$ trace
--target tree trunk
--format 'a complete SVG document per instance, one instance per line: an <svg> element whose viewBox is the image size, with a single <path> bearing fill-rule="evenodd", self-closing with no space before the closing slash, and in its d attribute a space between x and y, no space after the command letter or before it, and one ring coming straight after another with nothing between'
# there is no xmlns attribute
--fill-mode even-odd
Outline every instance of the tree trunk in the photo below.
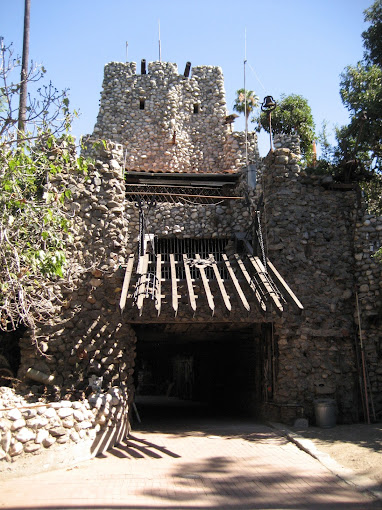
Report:
<svg viewBox="0 0 382 510"><path fill-rule="evenodd" d="M29 50L30 22L30 0L25 0L24 22L23 47L21 77L20 100L19 104L18 135L18 142L21 138L25 131L26 115L27 93L27 80L28 72Z"/></svg>

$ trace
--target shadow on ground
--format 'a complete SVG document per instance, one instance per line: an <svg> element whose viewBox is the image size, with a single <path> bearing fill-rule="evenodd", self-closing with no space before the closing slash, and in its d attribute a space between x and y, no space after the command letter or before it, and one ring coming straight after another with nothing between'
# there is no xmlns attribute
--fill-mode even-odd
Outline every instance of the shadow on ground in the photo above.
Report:
<svg viewBox="0 0 382 510"><path fill-rule="evenodd" d="M363 497L353 488L330 473L323 471L311 472L303 466L300 470L291 468L291 464L276 466L259 454L255 459L255 450L244 459L235 454L234 438L247 441L249 448L253 448L252 442L261 445L272 440L275 456L279 448L287 448L288 440L266 426L247 418L233 418L227 414L218 417L209 410L195 407L176 407L170 412L167 408L153 409L143 407L139 408L141 422L134 425L131 435L119 445L113 448L94 462L101 462L113 456L123 460L154 461L159 473L171 458L175 460L163 479L154 476L139 486L135 495L141 498L142 504L126 504L125 500L109 505L85 505L71 504L59 506L40 505L20 508L10 507L14 510L24 510L29 507L41 510L118 510L136 510L163 509L192 510L196 509L213 510L233 509L242 510L268 509L277 510L337 510L358 510L381 509L381 502ZM195 460L191 460L177 451L175 445L170 449L163 445L163 439L159 445L152 438L149 442L139 430L165 434L168 438L196 437L227 440L232 448L229 457L223 445L217 455L205 456ZM112 473L104 472L101 468L97 477L87 481L95 487L108 480L114 481ZM129 496L129 487L134 487L134 482L125 474L114 482L123 485L123 494ZM75 480L79 488L82 480L87 484L86 470L79 465ZM60 483L64 483L69 473L63 473ZM152 498L153 505L145 504L148 498ZM375 439L375 448L379 448L379 438ZM8 507L0 505L2 510Z"/></svg>

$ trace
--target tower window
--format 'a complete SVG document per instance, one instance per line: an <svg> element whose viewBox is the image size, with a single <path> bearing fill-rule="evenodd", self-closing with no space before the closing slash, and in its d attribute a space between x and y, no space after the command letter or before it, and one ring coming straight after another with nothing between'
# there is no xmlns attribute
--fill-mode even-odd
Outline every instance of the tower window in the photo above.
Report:
<svg viewBox="0 0 382 510"><path fill-rule="evenodd" d="M193 107L193 112L194 114L198 114L200 111L200 109L199 104L194 104Z"/></svg>
<svg viewBox="0 0 382 510"><path fill-rule="evenodd" d="M143 99L141 99L139 103L139 108L140 110L144 110L145 108L145 100Z"/></svg>

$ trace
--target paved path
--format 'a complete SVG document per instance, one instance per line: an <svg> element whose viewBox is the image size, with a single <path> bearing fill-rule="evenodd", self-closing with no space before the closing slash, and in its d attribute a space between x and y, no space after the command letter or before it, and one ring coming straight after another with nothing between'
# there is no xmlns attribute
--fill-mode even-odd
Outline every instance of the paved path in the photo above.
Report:
<svg viewBox="0 0 382 510"><path fill-rule="evenodd" d="M102 457L91 460L69 469L48 472L0 482L0 508L77 509L219 509L229 508L242 509L362 509L381 508L381 502L377 503L336 477L316 460L266 426L237 420L221 421L210 419L201 423L196 421L187 427L176 423L159 425L156 429L134 431L128 440Z"/></svg>

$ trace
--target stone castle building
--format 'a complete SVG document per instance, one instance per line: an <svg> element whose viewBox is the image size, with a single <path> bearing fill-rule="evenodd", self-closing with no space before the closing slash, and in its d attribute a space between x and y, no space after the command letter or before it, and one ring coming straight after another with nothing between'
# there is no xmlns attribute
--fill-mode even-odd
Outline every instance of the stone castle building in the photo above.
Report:
<svg viewBox="0 0 382 510"><path fill-rule="evenodd" d="M21 343L21 361L18 378L35 391L56 392L53 410L3 417L10 424L21 418L23 426L9 433L8 455L48 448L54 443L89 443L93 454L118 441L128 431L134 395L167 395L203 402L215 409L290 422L301 416L314 423L314 408L317 398L332 399L338 406L338 422L355 422L382 412L382 266L372 256L382 243L382 219L367 214L356 186L340 186L303 168L293 140L285 140L262 161L258 153L256 134L232 131L232 116L227 112L222 71L219 67L198 66L179 74L176 64L142 61L139 74L134 63L106 64L98 118L92 135L85 138L83 154L92 158L87 175L71 174L58 176L52 186L69 186L74 197L69 207L76 223L71 262L83 268L81 276L61 288L63 306L60 314L38 330L39 350L26 334ZM367 370L366 395L362 383L362 352ZM38 430L28 425L30 419L39 424ZM21 439L16 437L19 429L25 430ZM89 379L94 385L90 396Z"/></svg>

